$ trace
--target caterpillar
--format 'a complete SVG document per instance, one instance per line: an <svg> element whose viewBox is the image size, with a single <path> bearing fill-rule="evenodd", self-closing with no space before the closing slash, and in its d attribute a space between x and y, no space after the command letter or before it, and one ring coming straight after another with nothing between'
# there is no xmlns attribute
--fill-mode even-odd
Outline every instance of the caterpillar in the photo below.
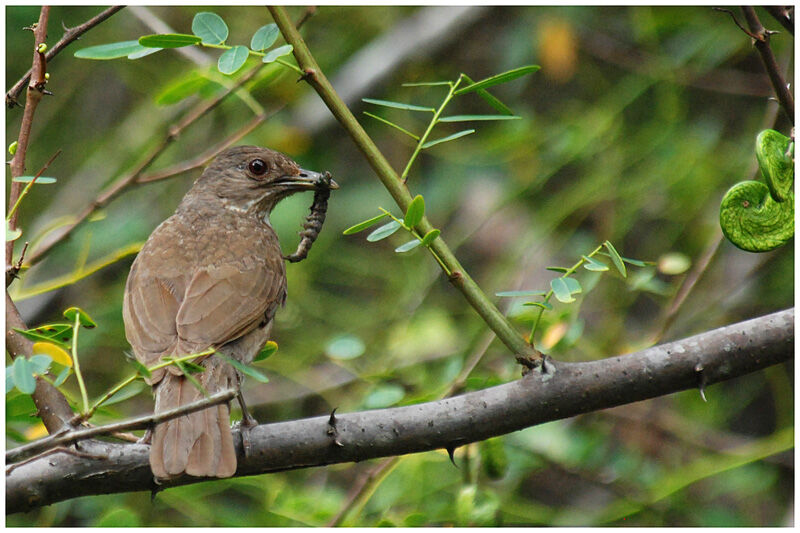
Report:
<svg viewBox="0 0 800 533"><path fill-rule="evenodd" d="M303 225L303 230L299 233L301 239L295 252L283 258L293 263L298 262L306 258L313 244L317 238L321 230L326 217L327 208L331 190L331 182L332 178L329 172L325 172L320 177L317 183L312 203L310 207L310 214L307 216Z"/></svg>

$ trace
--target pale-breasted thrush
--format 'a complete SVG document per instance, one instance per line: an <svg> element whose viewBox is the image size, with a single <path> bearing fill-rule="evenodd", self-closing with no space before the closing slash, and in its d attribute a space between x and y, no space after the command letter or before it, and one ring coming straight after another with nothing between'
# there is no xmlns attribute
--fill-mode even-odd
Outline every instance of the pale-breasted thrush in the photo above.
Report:
<svg viewBox="0 0 800 533"><path fill-rule="evenodd" d="M251 362L267 341L276 310L286 301L287 289L284 261L277 235L270 225L269 214L280 200L300 191L313 190L319 185L320 174L302 169L282 153L254 146L239 146L222 151L198 178L173 215L157 227L145 244L132 265L124 293L123 314L126 336L138 361L151 368L165 358L202 352L212 348L246 365ZM222 404L157 424L152 434L150 462L155 478L166 479L186 474L199 477L230 477L236 472L237 458L230 429L229 404ZM179 366L171 365L155 371L146 380L154 389L156 414L201 399L204 394L185 377ZM243 375L222 359L212 355L193 361L206 369L193 375L210 395L227 389L239 390ZM328 188L338 188L332 181Z"/></svg>

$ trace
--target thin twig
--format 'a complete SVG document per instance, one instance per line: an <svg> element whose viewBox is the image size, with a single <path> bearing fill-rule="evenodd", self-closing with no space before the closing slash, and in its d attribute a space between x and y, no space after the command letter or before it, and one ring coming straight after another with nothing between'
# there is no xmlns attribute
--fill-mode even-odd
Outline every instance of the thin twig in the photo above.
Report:
<svg viewBox="0 0 800 533"><path fill-rule="evenodd" d="M769 37L773 32L766 30L761 23L753 7L744 6L742 9L750 29L749 35L754 36L754 45L759 53L772 85L778 100L781 106L791 122L794 126L794 106L793 97L786 82L781 73L777 62L769 44Z"/></svg>
<svg viewBox="0 0 800 533"><path fill-rule="evenodd" d="M56 446L65 446L83 440L124 431L149 428L157 424L219 404L231 401L236 395L236 391L230 389L179 407L155 414L143 416L129 420L81 430L58 433L26 445L15 448L6 452L6 463L17 462Z"/></svg>
<svg viewBox="0 0 800 533"><path fill-rule="evenodd" d="M44 93L46 66L45 52L39 45L45 45L50 6L42 6L40 16L34 32L33 58L30 81L28 85L26 101L17 142L17 148L10 165L12 179L23 175L25 171L25 163L35 111ZM23 189L22 183L12 181L10 191L8 204L9 208L15 205ZM14 241L7 241L6 246L6 271L13 265L13 255ZM8 220L7 227L12 230L17 228L18 213L14 213Z"/></svg>
<svg viewBox="0 0 800 533"><path fill-rule="evenodd" d="M45 53L45 58L47 62L51 61L59 52L86 32L110 17L126 6L112 6L81 25L66 29L61 39ZM24 86L30 79L33 69L29 69L27 73L19 80L15 84L6 94L6 103L9 108L19 105L16 99Z"/></svg>

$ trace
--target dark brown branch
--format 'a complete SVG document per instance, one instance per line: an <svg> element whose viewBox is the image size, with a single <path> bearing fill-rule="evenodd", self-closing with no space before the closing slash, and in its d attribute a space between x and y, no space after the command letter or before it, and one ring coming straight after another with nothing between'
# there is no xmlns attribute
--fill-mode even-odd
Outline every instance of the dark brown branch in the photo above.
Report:
<svg viewBox="0 0 800 533"><path fill-rule="evenodd" d="M250 475L448 448L452 448L550 421L698 387L703 382L707 386L790 360L794 351L794 308L622 356L582 363L548 362L545 372L534 370L521 380L439 401L402 407L336 415L336 438L343 446L337 446L330 434L329 415L308 419L257 426L249 431L252 454L244 458L239 444L239 476ZM88 441L81 443L81 451L108 456L104 459L87 460L59 454L18 467L6 479L6 513L20 512L78 496L154 489L146 445L113 444ZM170 481L167 486L195 483L201 479L186 477Z"/></svg>
<svg viewBox="0 0 800 533"><path fill-rule="evenodd" d="M84 23L76 27L66 29L61 39L45 53L45 58L47 62L51 61L57 54L82 35L105 20L126 6L112 6ZM33 69L29 69L27 73L6 93L6 105L10 108L19 105L16 100L23 87L30 79Z"/></svg>
<svg viewBox="0 0 800 533"><path fill-rule="evenodd" d="M770 47L769 42L770 34L775 33L766 30L761 23L753 7L744 6L742 9L750 29L749 33L754 39L754 45L759 53L781 107L787 115L792 124L794 124L794 106L793 97L787 83L784 79L774 55Z"/></svg>
<svg viewBox="0 0 800 533"><path fill-rule="evenodd" d="M26 100L18 138L16 151L10 165L12 179L23 175L26 167L25 163L35 111L43 95L45 83L46 61L44 51L40 48L46 41L49 12L49 6L42 6L39 19L34 28L32 72L28 86ZM9 194L8 209L14 206L25 184L12 181ZM14 241L7 241L6 246L6 271L13 265L13 255ZM10 217L7 228L17 229L18 210Z"/></svg>
<svg viewBox="0 0 800 533"><path fill-rule="evenodd" d="M762 7L792 35L794 35L794 19L793 14L794 6L764 6Z"/></svg>
<svg viewBox="0 0 800 533"><path fill-rule="evenodd" d="M13 449L6 452L6 464L23 460L58 446L66 446L80 441L124 431L149 428L157 424L218 404L231 401L238 393L234 390L227 390L179 407L159 413L140 417L116 423L79 430L70 431L66 429L50 436Z"/></svg>
<svg viewBox="0 0 800 533"><path fill-rule="evenodd" d="M38 411L39 416L50 434L55 433L68 426L73 417L73 412L63 394L43 379L37 377L35 390L32 396ZM20 356L32 356L32 342L16 332L14 328L28 330L7 290L6 295L6 348L13 359Z"/></svg>

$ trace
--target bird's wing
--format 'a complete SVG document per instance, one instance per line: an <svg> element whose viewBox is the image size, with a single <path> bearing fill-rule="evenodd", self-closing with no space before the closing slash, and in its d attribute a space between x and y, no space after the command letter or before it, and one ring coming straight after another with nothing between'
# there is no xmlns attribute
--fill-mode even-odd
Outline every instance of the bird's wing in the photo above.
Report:
<svg viewBox="0 0 800 533"><path fill-rule="evenodd" d="M137 359L147 367L158 363L160 356L171 352L178 341L175 320L180 304L182 288L178 286L180 281L161 278L151 278L140 274L137 263L133 264L127 283L123 305L123 311L127 339L133 348Z"/></svg>
<svg viewBox="0 0 800 533"><path fill-rule="evenodd" d="M282 261L251 262L246 266L231 264L206 267L195 272L188 284L183 301L178 309L175 321L178 336L183 343L199 347L220 346L245 334L264 321L270 321L278 306L284 302L286 294L286 280Z"/></svg>

